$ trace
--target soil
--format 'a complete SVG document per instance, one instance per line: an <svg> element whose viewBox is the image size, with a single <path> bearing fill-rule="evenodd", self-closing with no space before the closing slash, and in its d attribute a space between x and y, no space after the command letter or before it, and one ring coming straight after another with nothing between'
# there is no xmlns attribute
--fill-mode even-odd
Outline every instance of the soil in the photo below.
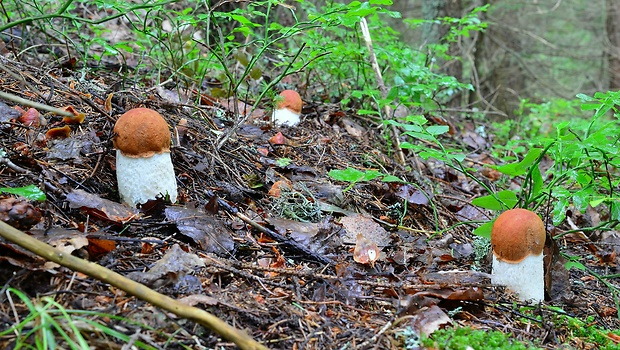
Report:
<svg viewBox="0 0 620 350"><path fill-rule="evenodd" d="M607 330L619 328L616 298L605 282L617 286L617 278L601 280L581 269L566 270L560 252L575 256L592 272L603 275L617 274L614 237L602 235L561 236L550 249L548 301L525 308L510 292L489 283L490 256L478 253L480 242L472 232L482 220L492 219L493 213L471 206L471 199L487 194L477 183L441 163L406 153L406 165L398 163L381 124L306 93L301 125L279 129L270 124L267 102L255 114L234 118L234 102L214 99L204 92L172 85L154 86L140 79L140 72L48 63L40 66L14 61L9 53L0 58L0 90L57 108L71 107L86 118L76 123L40 109L41 117L22 117L29 106L5 100L0 115L0 147L3 151L0 179L1 187L14 188L33 184L45 192L48 200L24 202L7 193L1 198L3 219L39 239L139 281L160 292L203 309L245 332L268 347L276 349L403 349L403 331L431 332L443 327L460 326L511 333L514 338L549 348L592 348L596 346L575 336L558 318L565 313ZM66 309L93 310L120 317L99 317L98 321L154 347L171 349L234 348L232 344L203 326L164 311L86 275L46 263L43 259L5 240L0 241L0 319L3 330L28 316L27 304L6 292L8 286L22 291L34 301L50 296ZM155 109L167 120L173 135L172 157L179 186L179 200L173 204L160 198L144 205L139 211L122 206L117 189L112 129L118 116L136 106ZM465 150L467 167L492 188L502 179L483 164L495 162L487 151L493 137L477 135L473 121L459 121L441 142ZM371 180L353 184L334 180L328 172L348 168L394 175L406 183ZM124 343L94 331L84 331L92 347L99 349L119 349ZM570 212L568 216L577 228L590 225L596 213ZM14 333L0 338L0 348L11 349L15 344ZM549 232L556 236L574 227L552 227L543 208ZM69 127L69 135L55 135L48 130ZM170 263L157 265L163 259L178 259L180 267Z"/></svg>

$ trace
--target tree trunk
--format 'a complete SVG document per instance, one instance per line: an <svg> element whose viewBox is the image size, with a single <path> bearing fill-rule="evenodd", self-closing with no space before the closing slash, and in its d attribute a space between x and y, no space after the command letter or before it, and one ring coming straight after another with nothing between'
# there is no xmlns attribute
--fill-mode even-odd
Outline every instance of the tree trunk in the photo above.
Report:
<svg viewBox="0 0 620 350"><path fill-rule="evenodd" d="M614 0L607 0L606 3L607 10L606 15L606 29L609 42L609 48L607 53L607 57L609 74L609 90L616 90L620 89L620 3Z"/></svg>
<svg viewBox="0 0 620 350"><path fill-rule="evenodd" d="M425 20L434 20L446 17L461 18L463 9L461 0L426 0L422 2L422 12ZM426 24L423 28L424 41L428 44L442 44L450 29L449 25L433 22ZM454 77L461 82L463 78L463 68L461 60L456 59L445 61L439 61L441 72L447 75ZM458 42L450 42L447 53L451 57L459 57L461 53ZM455 108L461 106L462 95L460 93L448 102L448 106Z"/></svg>

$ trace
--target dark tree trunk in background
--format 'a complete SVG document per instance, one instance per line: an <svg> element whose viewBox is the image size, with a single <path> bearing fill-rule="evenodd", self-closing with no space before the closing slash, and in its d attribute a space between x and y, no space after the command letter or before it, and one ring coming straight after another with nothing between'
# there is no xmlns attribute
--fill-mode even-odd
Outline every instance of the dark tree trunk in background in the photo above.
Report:
<svg viewBox="0 0 620 350"><path fill-rule="evenodd" d="M428 0L422 2L422 12L425 20L433 20L447 16L447 7L450 0ZM423 36L425 41L429 44L435 44L440 43L441 39L444 37L448 30L448 26L437 23L429 23L424 26Z"/></svg>
<svg viewBox="0 0 620 350"><path fill-rule="evenodd" d="M422 12L425 20L432 20L445 17L461 18L463 14L463 9L461 0L426 0L422 2ZM444 38L449 31L450 26L439 23L430 23L425 25L423 35L424 41L428 44L439 44L443 43ZM452 60L439 62L442 73L455 77L457 80L462 81L463 75L463 68L461 60L454 59ZM451 42L449 46L447 54L454 57L461 57L461 50L457 42ZM454 108L461 106L462 95L458 93L447 105Z"/></svg>
<svg viewBox="0 0 620 350"><path fill-rule="evenodd" d="M620 3L616 0L606 0L606 6L607 10L606 15L606 30L609 43L607 56L609 75L609 90L616 90L620 89Z"/></svg>
<svg viewBox="0 0 620 350"><path fill-rule="evenodd" d="M485 31L477 34L474 55L474 79L473 83L477 93L470 96L470 104L480 110L492 111L502 119L514 117L514 112L518 109L522 99L522 93L525 88L525 81L524 62L522 58L523 47L522 38L514 33L512 29L513 23L512 18L517 18L517 14L511 9L504 9L500 14L496 11L488 16L489 25ZM480 6L490 3L490 0L480 0L475 6ZM499 18L504 18L505 22L497 24ZM482 14L481 18L486 21L486 16Z"/></svg>

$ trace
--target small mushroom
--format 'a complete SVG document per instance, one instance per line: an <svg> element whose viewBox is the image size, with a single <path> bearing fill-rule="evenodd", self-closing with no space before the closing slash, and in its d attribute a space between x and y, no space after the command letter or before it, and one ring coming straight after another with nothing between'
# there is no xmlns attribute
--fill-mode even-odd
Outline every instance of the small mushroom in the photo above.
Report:
<svg viewBox="0 0 620 350"><path fill-rule="evenodd" d="M277 102L276 107L273 112L272 119L277 126L296 126L300 121L303 103L300 96L296 91L290 90L283 90L277 98Z"/></svg>
<svg viewBox="0 0 620 350"><path fill-rule="evenodd" d="M171 137L168 125L162 116L155 111L147 108L135 108L124 113L117 121L114 127L114 134L113 143L116 150L116 169L119 193L122 201L130 206L135 207L159 196L168 195L171 202L175 202L177 198L177 187L175 175L170 153Z"/></svg>
<svg viewBox="0 0 620 350"><path fill-rule="evenodd" d="M493 284L503 285L517 294L520 300L538 302L544 300L544 279L543 252L546 236L544 223L536 213L525 209L511 209L499 215L493 226L491 236L491 243L493 254L492 276L491 280Z"/></svg>

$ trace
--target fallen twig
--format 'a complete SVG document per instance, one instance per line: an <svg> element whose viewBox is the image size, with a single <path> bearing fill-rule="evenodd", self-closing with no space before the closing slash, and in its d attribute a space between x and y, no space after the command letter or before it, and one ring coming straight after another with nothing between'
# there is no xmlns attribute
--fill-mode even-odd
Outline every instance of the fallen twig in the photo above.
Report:
<svg viewBox="0 0 620 350"><path fill-rule="evenodd" d="M66 110L54 107L44 104L25 99L18 96L0 91L0 98L31 107L50 112L56 113L56 114L68 117L75 117L75 114Z"/></svg>
<svg viewBox="0 0 620 350"><path fill-rule="evenodd" d="M235 328L213 315L201 309L184 304L175 299L159 293L140 283L134 281L95 263L87 261L61 251L22 232L5 223L0 220L0 236L44 258L76 271L86 274L98 280L105 282L154 305L184 318L192 320L212 330L223 338L233 342L242 349L268 349L254 340L244 332Z"/></svg>
<svg viewBox="0 0 620 350"><path fill-rule="evenodd" d="M30 171L19 166L13 163L10 159L6 157L6 153L2 150L0 150L0 164L6 164L7 166L8 167L17 172L26 174L31 172Z"/></svg>
<svg viewBox="0 0 620 350"><path fill-rule="evenodd" d="M316 253L312 251L306 247L295 241L289 238L283 236L278 233L267 228L259 224L238 211L237 211L235 215L242 220L261 232L266 234L270 237L278 242L306 255L312 259L325 264L329 264L332 263L331 259L324 256Z"/></svg>
<svg viewBox="0 0 620 350"><path fill-rule="evenodd" d="M236 216L243 221L259 231L267 235L279 243L288 247L307 256L313 260L325 264L331 264L332 260L322 255L316 253L299 243L265 227L243 214L237 209L231 206L226 202L218 198L218 204L228 212Z"/></svg>

